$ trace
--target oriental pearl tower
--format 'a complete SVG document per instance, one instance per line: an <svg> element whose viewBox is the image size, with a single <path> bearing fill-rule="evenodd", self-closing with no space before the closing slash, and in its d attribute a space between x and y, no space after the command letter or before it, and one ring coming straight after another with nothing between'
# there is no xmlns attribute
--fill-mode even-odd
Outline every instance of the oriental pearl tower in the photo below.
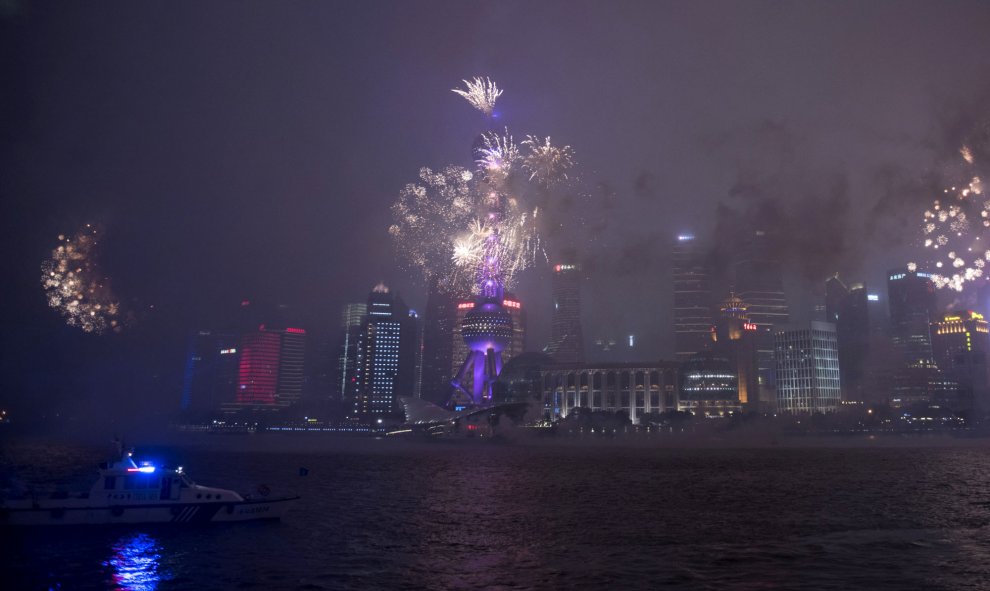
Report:
<svg viewBox="0 0 990 591"><path fill-rule="evenodd" d="M500 273L498 252L499 237L496 231L486 238L485 252L479 270L479 294L471 311L467 313L463 321L461 333L469 352L458 373L451 382L455 390L454 395L463 394L470 398L472 404L478 406L492 402L492 387L502 369L502 352L511 342L513 331L512 317L503 305L504 291ZM469 391L463 384L469 372L473 372Z"/></svg>

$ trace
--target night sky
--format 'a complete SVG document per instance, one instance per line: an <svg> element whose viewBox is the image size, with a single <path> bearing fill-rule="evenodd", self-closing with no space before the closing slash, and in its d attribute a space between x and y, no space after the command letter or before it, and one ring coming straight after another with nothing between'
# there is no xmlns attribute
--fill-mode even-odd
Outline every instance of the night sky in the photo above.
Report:
<svg viewBox="0 0 990 591"><path fill-rule="evenodd" d="M587 272L584 313L586 337L637 335L637 359L671 356L669 241L679 231L711 236L720 205L742 224L768 223L780 230L792 305L799 318L830 273L881 288L885 270L909 261L921 213L972 130L990 129L990 5L985 2L302 2L42 3L0 0L0 142L5 329L0 367L0 403L19 408L172 410L178 403L185 332L204 326L245 298L289 304L316 333L334 328L343 302L360 301L382 279L418 308L425 303L425 288L397 262L387 231L396 194L424 166L471 163L470 143L485 124L482 116L450 91L465 77L489 76L505 89L498 111L517 138L533 132L573 146L579 163L581 194L561 208L586 224L548 237L549 248L574 247ZM66 326L44 301L39 268L60 233L71 233L87 222L105 228L103 268L134 320L124 333L93 337ZM548 268L528 271L519 292L530 311L531 347L547 340L550 310Z"/></svg>

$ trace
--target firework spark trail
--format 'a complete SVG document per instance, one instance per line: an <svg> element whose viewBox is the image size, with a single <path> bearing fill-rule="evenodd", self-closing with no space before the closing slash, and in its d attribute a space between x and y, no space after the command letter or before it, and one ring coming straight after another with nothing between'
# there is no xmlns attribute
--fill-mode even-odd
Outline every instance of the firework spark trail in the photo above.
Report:
<svg viewBox="0 0 990 591"><path fill-rule="evenodd" d="M89 224L69 238L60 234L58 246L52 250L51 257L42 263L41 281L49 306L59 311L69 326L77 327L86 332L100 334L107 330L119 332L122 326L119 319L120 306L107 284L107 279L100 274L97 256L98 230Z"/></svg>
<svg viewBox="0 0 990 591"><path fill-rule="evenodd" d="M472 106L481 111L487 116L492 116L497 99L501 96L502 90L497 87L495 83L488 78L475 77L472 81L462 80L467 90L455 89L451 91L466 99Z"/></svg>
<svg viewBox="0 0 990 591"><path fill-rule="evenodd" d="M573 152L569 145L558 147L553 145L549 136L543 140L533 136L527 136L526 140L521 143L528 151L523 160L523 169L529 173L529 180L534 181L546 187L568 178L567 171L573 167Z"/></svg>

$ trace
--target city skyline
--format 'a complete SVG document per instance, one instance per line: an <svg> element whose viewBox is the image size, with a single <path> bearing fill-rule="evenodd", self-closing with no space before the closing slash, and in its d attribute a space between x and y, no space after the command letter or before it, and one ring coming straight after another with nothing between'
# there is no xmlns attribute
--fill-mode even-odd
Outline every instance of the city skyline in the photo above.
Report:
<svg viewBox="0 0 990 591"><path fill-rule="evenodd" d="M435 9L396 6L380 15L372 3L339 9L234 11L220 6L201 12L178 6L177 18L223 24L222 41L242 52L237 56L213 51L217 37L206 29L160 26L143 11L44 6L17 1L0 18L10 50L4 71L21 98L2 102L6 133L1 147L9 172L0 181L13 230L4 234L7 309L17 310L11 335L4 340L4 358L25 371L8 373L4 391L14 404L48 398L85 408L80 393L128 402L127 390L142 389L159 406L174 392L174 351L184 350L188 332L242 299L286 303L315 325L375 282L385 280L417 310L425 309L427 288L401 265L388 235L391 202L422 166L472 165L471 146L486 118L449 91L476 76L489 77L505 90L492 117L574 147L580 189L542 207L550 258L568 254L588 278L582 287L584 347L591 353L590 339L635 337L637 358L671 358L674 348L669 239L687 233L712 246L713 264L724 265L741 228L771 227L795 321L810 320L822 279L837 272L880 289L888 270L918 258L921 214L966 157L983 157L978 141L988 93L979 56L989 52L977 26L986 7L964 3L947 12L933 5L724 5L714 18L705 8L663 4L568 11L559 3L464 4L435 19ZM88 224L99 229L99 271L109 292L100 296L122 319L120 334L78 335L49 304L37 277L62 236L73 237ZM522 272L516 293L532 312L527 329L531 344L550 340L552 319L536 311L551 298L547 264ZM139 352L141 370L128 385L113 383L113 359ZM501 25L509 22L508 38L543 39L579 60L528 51L525 43L506 44ZM302 31L263 50L250 42L252 31L269 26ZM196 68L176 69L163 46L201 57ZM722 32L711 37L684 36L699 21ZM339 22L366 22L375 34L360 37ZM981 309L986 296L973 286L976 301L959 307ZM938 43L908 41L938 39L941 29L958 33ZM433 33L407 40L409 27ZM394 42L401 38L406 49L396 58ZM849 52L831 51L835 37ZM735 61L720 59L731 46ZM642 55L660 56L647 67Z"/></svg>
<svg viewBox="0 0 990 591"><path fill-rule="evenodd" d="M983 589L988 581L990 382L990 0L374 0L169 2L0 0L0 311L0 531L5 589L298 588L302 589Z"/></svg>

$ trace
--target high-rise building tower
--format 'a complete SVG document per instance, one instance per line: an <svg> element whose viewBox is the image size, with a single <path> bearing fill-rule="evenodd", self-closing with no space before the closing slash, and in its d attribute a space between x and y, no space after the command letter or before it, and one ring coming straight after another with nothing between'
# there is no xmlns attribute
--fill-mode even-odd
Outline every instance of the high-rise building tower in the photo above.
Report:
<svg viewBox="0 0 990 591"><path fill-rule="evenodd" d="M835 327L832 323L813 321L805 325L774 330L775 346L777 409L781 413L804 414L836 411L841 403L840 372Z"/></svg>
<svg viewBox="0 0 990 591"><path fill-rule="evenodd" d="M700 351L711 348L711 330L713 325L712 310L711 277L704 259L705 255L698 247L694 235L678 235L673 251L674 320L675 328L675 353L678 360L683 361L691 359Z"/></svg>
<svg viewBox="0 0 990 591"><path fill-rule="evenodd" d="M275 409L277 401L279 366L279 358L281 343L281 335L274 331L266 331L263 324L258 330L244 334L241 338L237 393L234 405L225 410L236 411L246 407L262 407Z"/></svg>
<svg viewBox="0 0 990 591"><path fill-rule="evenodd" d="M826 281L826 314L828 322L835 324L839 359L841 384L845 400L864 402L867 396L866 387L866 360L869 353L871 337L871 326L869 310L869 296L864 285L855 283L848 287L837 276L833 276Z"/></svg>
<svg viewBox="0 0 990 591"><path fill-rule="evenodd" d="M774 327L786 326L790 321L790 314L784 291L782 268L779 256L773 250L767 232L763 230L755 230L743 240L737 249L734 264L734 278L738 296L748 305L747 313L751 322L757 326L757 344L759 363L760 401L771 405L776 397L774 393Z"/></svg>
<svg viewBox="0 0 990 591"><path fill-rule="evenodd" d="M384 284L378 284L369 295L366 315L363 321L358 345L356 370L357 392L352 402L354 415L368 419L385 414L400 412L399 397L414 395L418 338L416 333L417 323L404 302Z"/></svg>
<svg viewBox="0 0 990 591"><path fill-rule="evenodd" d="M551 325L551 340L545 351L558 362L582 362L584 358L584 347L581 323L581 268L575 264L556 264L553 269L552 288L554 306Z"/></svg>
<svg viewBox="0 0 990 591"><path fill-rule="evenodd" d="M190 335L184 375L181 405L182 410L204 418L219 409L222 404L234 401L237 389L238 368L240 357L240 336L234 332L206 330L200 330Z"/></svg>
<svg viewBox="0 0 990 591"><path fill-rule="evenodd" d="M932 324L931 331L933 351L937 367L958 384L958 398L954 400L936 401L958 411L975 410L985 411L990 408L990 328L983 315L972 311L945 313L940 319Z"/></svg>
<svg viewBox="0 0 990 591"><path fill-rule="evenodd" d="M305 385L305 378L306 332L303 328L287 327L280 330L279 369L276 396L277 403L282 407L290 406L300 401Z"/></svg>
<svg viewBox="0 0 990 591"><path fill-rule="evenodd" d="M237 391L234 403L224 405L225 412L236 412L243 409L266 410L275 410L293 405L301 400L305 379L305 364L306 330L297 327L273 328L262 324L255 330L243 334L240 341Z"/></svg>
<svg viewBox="0 0 990 591"><path fill-rule="evenodd" d="M357 393L358 385L356 374L357 370L357 358L358 346L364 320L367 313L367 303L351 303L344 306L341 311L340 338L339 354L337 360L336 385L335 389L338 400L345 401L353 400Z"/></svg>
<svg viewBox="0 0 990 591"><path fill-rule="evenodd" d="M513 335L509 344L503 352L503 362L507 363L512 359L526 351L526 338L527 332L526 311L520 300L513 294L507 292L503 300L503 304L513 321Z"/></svg>
<svg viewBox="0 0 990 591"><path fill-rule="evenodd" d="M888 297L890 313L890 329L893 343L905 365L920 362L927 362L933 359L930 330L930 323L934 318L936 307L936 298L934 284L927 273L896 268L888 273Z"/></svg>
<svg viewBox="0 0 990 591"><path fill-rule="evenodd" d="M738 402L748 409L759 409L758 353L756 344L757 328L749 319L745 302L731 293L729 298L721 305L719 318L717 319L714 346L715 350L728 360L737 378Z"/></svg>
<svg viewBox="0 0 990 591"><path fill-rule="evenodd" d="M457 316L457 304L459 300L456 295L444 289L435 281L430 287L426 306L423 333L422 390L422 398L431 402L439 404L446 401L450 393L450 381L455 371L454 365L460 357L455 355L456 345L464 343L455 332L459 332L459 320Z"/></svg>

